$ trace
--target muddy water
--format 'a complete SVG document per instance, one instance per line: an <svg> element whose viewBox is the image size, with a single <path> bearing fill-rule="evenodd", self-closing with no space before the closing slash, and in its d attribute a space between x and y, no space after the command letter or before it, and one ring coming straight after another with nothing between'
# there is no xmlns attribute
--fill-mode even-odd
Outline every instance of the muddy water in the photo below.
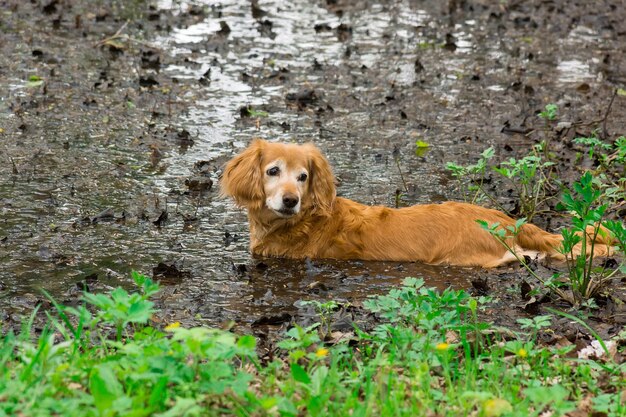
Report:
<svg viewBox="0 0 626 417"><path fill-rule="evenodd" d="M216 324L228 319L245 323L295 310L298 300L334 298L358 303L364 296L390 288L406 276L424 276L430 285L468 287L472 278L488 276L497 281L499 272L411 264L254 259L249 255L246 214L217 196L216 188L195 192L185 183L194 178L217 183L222 164L256 136L278 141L314 141L328 156L340 181L339 194L368 204L403 205L462 198L444 168L446 161L469 163L486 148L494 145L501 160L524 152L545 134L536 113L548 102L558 103L565 121L591 120L603 114L613 88L626 83L624 23L610 2L556 6L551 4L501 5L411 1L371 2L262 1L257 5L235 0L204 2L205 17L146 41L163 55L160 65L141 74L169 81L176 99L160 102L161 117L136 127L116 125L116 115L135 111L133 105L152 106L129 93L109 103L105 117L89 111L66 119L18 114L9 104L1 106L3 163L0 196L3 205L0 226L0 289L4 306L26 310L39 298L38 289L43 287L65 301L73 298L86 280L95 289L128 283L127 272L132 268L150 274L160 262L176 267L166 275L161 301L167 320L198 321ZM22 80L3 75L2 82L6 96L24 103L34 95ZM625 102L617 99L606 125L610 133L624 133ZM106 62L90 56L88 76L95 78ZM170 131L162 151L145 137ZM190 5L163 1L159 7L183 14ZM556 138L558 150L567 153L566 142L581 129ZM417 156L415 141L428 142L428 152ZM504 204L514 201L505 187L498 191ZM531 132L527 135L502 132L505 126ZM20 128L24 117L36 126ZM121 74L116 91L127 87ZM245 106L261 113L246 114ZM564 170L573 169L564 158Z"/></svg>

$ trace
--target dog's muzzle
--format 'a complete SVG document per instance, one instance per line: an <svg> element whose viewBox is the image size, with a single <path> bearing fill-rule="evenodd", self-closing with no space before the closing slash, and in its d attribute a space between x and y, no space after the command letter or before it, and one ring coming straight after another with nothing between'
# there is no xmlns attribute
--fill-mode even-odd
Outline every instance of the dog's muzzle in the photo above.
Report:
<svg viewBox="0 0 626 417"><path fill-rule="evenodd" d="M282 201L282 206L279 210L273 210L282 217L289 217L293 216L298 213L299 203L300 201L298 196L292 193L288 193L283 196Z"/></svg>

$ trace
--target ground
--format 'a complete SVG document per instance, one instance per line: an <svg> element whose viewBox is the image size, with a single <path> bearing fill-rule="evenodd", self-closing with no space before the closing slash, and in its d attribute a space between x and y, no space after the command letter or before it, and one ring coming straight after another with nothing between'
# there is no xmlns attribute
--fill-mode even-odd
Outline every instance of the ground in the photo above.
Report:
<svg viewBox="0 0 626 417"><path fill-rule="evenodd" d="M224 325L261 335L294 322L311 320L311 309L302 305L302 300L336 300L350 305L336 313L337 327L368 323L359 306L366 295L385 292L407 276L423 276L430 286L465 288L493 296L495 301L485 318L508 326L518 318L544 313L542 305L523 299L519 286L529 275L518 266L489 271L407 263L379 263L253 259L249 254L245 214L217 195L216 186L223 163L256 136L272 140L315 142L330 159L339 180L339 194L368 204L401 205L463 199L463 194L445 166L447 162L471 163L488 147L494 146L496 161L524 155L538 142L549 138L560 178L567 184L588 167L576 157L582 151L571 139L596 132L608 142L626 133L626 98L613 92L626 85L626 9L611 1L585 2L396 1L379 3L371 1L209 2L92 2L77 0L26 1L2 1L0 50L0 261L0 319L4 329L17 326L38 302L50 308L39 288L44 288L61 302L71 303L82 290L98 291L129 283L128 273L132 268L155 275L165 285L158 301L163 323ZM626 323L624 282L617 280L600 300L600 309L588 312L590 321L604 338L616 334ZM518 198L505 182L489 175L488 186L503 206L515 213ZM590 335L564 318L545 338L577 340ZM556 232L568 219L549 210L533 220L546 229ZM537 115L551 102L558 106L558 120L548 124ZM417 140L429 145L425 153L417 152ZM560 303L546 299L548 305L564 308ZM554 209L557 199L544 208Z"/></svg>

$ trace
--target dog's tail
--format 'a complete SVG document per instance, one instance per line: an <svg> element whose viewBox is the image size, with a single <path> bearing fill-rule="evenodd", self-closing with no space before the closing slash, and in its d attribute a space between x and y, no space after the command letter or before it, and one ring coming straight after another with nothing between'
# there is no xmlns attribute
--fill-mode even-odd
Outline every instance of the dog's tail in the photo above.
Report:
<svg viewBox="0 0 626 417"><path fill-rule="evenodd" d="M562 248L563 236L547 232L536 226L531 224L525 224L521 226L520 232L515 237L515 243L523 249L537 251L546 254L552 258L560 260L565 260L565 256L562 252ZM615 243L615 238L607 228L601 226L597 234L594 226L587 226L586 231L589 242L593 242L593 255L599 257L604 257L609 256L613 253L612 247ZM573 255L577 256L583 251L581 243L579 243L573 247ZM589 256L591 249L587 247L586 250ZM581 233L576 234L581 235Z"/></svg>

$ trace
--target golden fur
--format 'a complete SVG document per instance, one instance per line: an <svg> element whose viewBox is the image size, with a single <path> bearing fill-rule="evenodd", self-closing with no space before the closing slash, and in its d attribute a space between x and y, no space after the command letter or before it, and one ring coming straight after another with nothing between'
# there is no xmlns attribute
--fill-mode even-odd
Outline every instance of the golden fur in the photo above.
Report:
<svg viewBox="0 0 626 417"><path fill-rule="evenodd" d="M300 145L271 143L258 139L226 165L221 182L222 195L233 197L237 205L247 208L250 227L251 250L256 255L296 258L323 258L402 261L419 261L431 264L447 264L465 266L495 267L516 259L491 235L477 224L476 220L485 220L490 224L498 222L504 227L515 225L515 220L499 211L465 203L453 202L412 206L407 208L396 209L380 206L367 206L335 195L334 176L327 160L313 144ZM525 224L518 235L508 240L519 256L546 255L563 260L563 255L557 252L563 237L545 231L531 224ZM594 252L599 256L606 255L610 248L598 237Z"/></svg>

